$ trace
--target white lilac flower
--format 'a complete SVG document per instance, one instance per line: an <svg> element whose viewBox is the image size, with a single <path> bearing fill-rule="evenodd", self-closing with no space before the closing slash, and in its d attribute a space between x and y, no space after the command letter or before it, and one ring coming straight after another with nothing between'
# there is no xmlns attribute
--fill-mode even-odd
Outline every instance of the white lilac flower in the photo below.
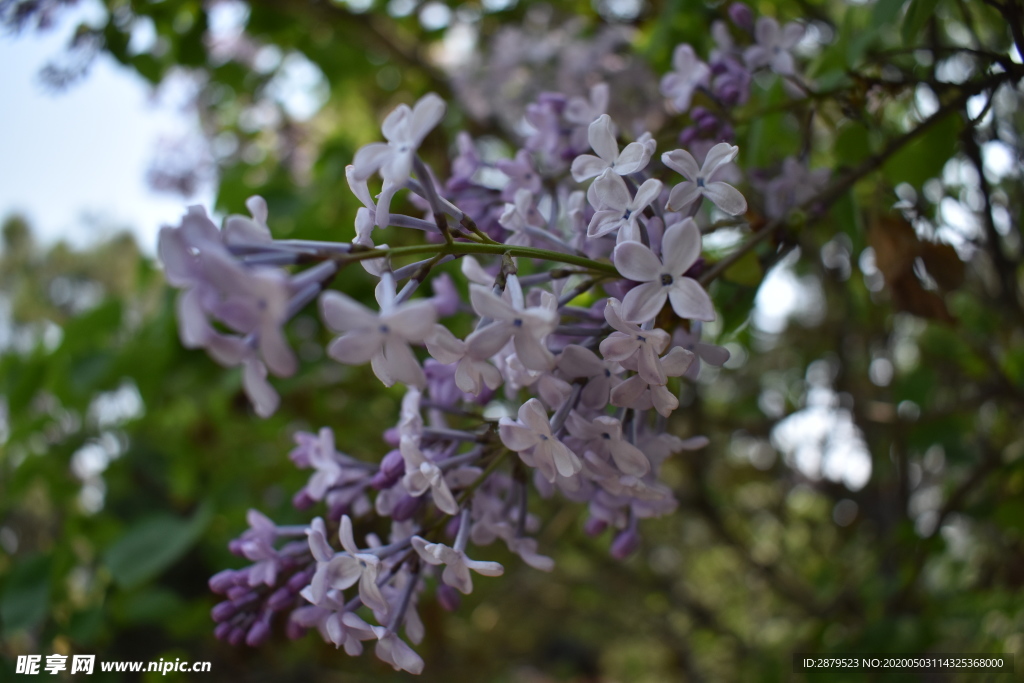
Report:
<svg viewBox="0 0 1024 683"><path fill-rule="evenodd" d="M377 582L382 566L378 555L359 551L354 539L352 523L348 515L343 515L339 529L339 539L345 552L336 554L327 541L325 524L321 518L314 519L307 533L311 552L316 562L316 569L310 584L309 599L315 604L321 604L329 590L343 590L359 583L359 597L365 605L376 612L387 613L390 608L380 591Z"/></svg>
<svg viewBox="0 0 1024 683"><path fill-rule="evenodd" d="M436 309L429 300L415 301L395 305L394 281L386 272L376 291L381 310L376 314L349 297L337 291L327 291L320 299L322 317L330 330L345 333L332 341L328 348L328 355L342 363L355 365L370 361L375 375L388 387L397 382L420 387L425 386L426 378L409 345L423 342L431 332L436 322Z"/></svg>
<svg viewBox="0 0 1024 683"><path fill-rule="evenodd" d="M353 161L355 181L363 181L378 171L384 181L376 209L376 224L385 228L390 220L390 204L393 196L409 178L417 151L424 138L443 118L446 106L443 100L434 93L428 93L411 108L407 105L401 104L387 116L382 125L382 132L388 143L371 143L358 150Z"/></svg>
<svg viewBox="0 0 1024 683"><path fill-rule="evenodd" d="M630 143L619 153L614 126L609 116L605 113L589 125L588 137L591 148L596 152L597 156L586 154L575 157L571 167L571 175L578 182L597 176L608 169L620 175L628 175L644 169L649 162L655 146L647 144L647 140Z"/></svg>
<svg viewBox="0 0 1024 683"><path fill-rule="evenodd" d="M594 352L580 345L570 344L564 348L558 359L558 370L571 379L588 379L580 394L580 402L584 407L594 410L600 410L607 406L611 389L622 381L617 375L623 370L618 364L600 359Z"/></svg>
<svg viewBox="0 0 1024 683"><path fill-rule="evenodd" d="M692 47L687 44L680 44L674 50L672 63L674 69L663 77L660 85L662 94L670 99L673 106L677 112L684 113L689 109L693 95L698 87L707 87L711 71L709 67L697 57Z"/></svg>
<svg viewBox="0 0 1024 683"><path fill-rule="evenodd" d="M600 343L599 349L605 360L622 363L628 361L636 354L638 371L645 380L653 384L665 384L666 378L658 357L668 345L671 337L664 331L659 329L643 330L636 324L626 321L620 313L621 304L617 299L609 298L604 312L606 320L615 330Z"/></svg>
<svg viewBox="0 0 1024 683"><path fill-rule="evenodd" d="M308 452L309 465L316 469L306 486L307 494L314 500L322 500L329 489L341 482L342 476L342 469L335 456L335 446L333 433L330 428L324 427L320 431L316 440Z"/></svg>
<svg viewBox="0 0 1024 683"><path fill-rule="evenodd" d="M627 292L622 303L622 315L627 320L640 323L655 319L668 299L679 318L708 321L716 319L711 299L697 281L683 275L697 261L701 250L701 234L695 222L689 218L665 231L662 242L662 259L658 258L649 247L634 241L624 242L616 246L613 257L615 267L625 278L643 283Z"/></svg>
<svg viewBox="0 0 1024 683"><path fill-rule="evenodd" d="M339 641L344 642L347 653L354 656L362 653L362 641L377 639L375 653L379 659L391 665L397 670L404 670L417 675L422 672L424 665L423 659L392 631L382 626L371 625L353 612L343 612L337 620L327 618L325 627L330 633L330 640L337 645ZM296 622L304 625L308 622L315 624L319 614L303 614L303 619Z"/></svg>
<svg viewBox="0 0 1024 683"><path fill-rule="evenodd" d="M467 351L474 359L483 360L497 354L511 338L520 360L526 368L538 371L547 371L554 366L554 357L544 344L544 339L557 327L558 315L552 304L557 305L550 293L546 293L545 302L540 306L526 308L521 287L516 276L512 275L507 278L506 289L511 301L506 301L480 285L471 285L470 290L471 303L477 315L492 319L491 323L477 329L466 338Z"/></svg>
<svg viewBox="0 0 1024 683"><path fill-rule="evenodd" d="M639 374L633 376L621 383L612 391L610 400L612 405L642 410L653 408L664 417L668 417L679 405L677 396L666 388L667 377L678 377L683 375L694 360L694 354L680 347L673 347L667 354L656 360L666 379L659 383L652 382ZM627 359L623 364L629 369L634 369L633 359Z"/></svg>
<svg viewBox="0 0 1024 683"><path fill-rule="evenodd" d="M750 69L767 66L780 75L792 75L794 71L794 62L791 52L803 36L805 31L804 27L794 21L780 28L778 21L770 17L760 17L756 23L755 32L756 44L747 48L743 56Z"/></svg>
<svg viewBox="0 0 1024 683"><path fill-rule="evenodd" d="M803 204L820 193L827 183L831 172L824 167L812 171L805 163L793 157L787 157L776 175L755 185L764 195L764 211L768 218L782 218L791 210Z"/></svg>
<svg viewBox="0 0 1024 683"><path fill-rule="evenodd" d="M492 391L502 384L502 377L498 369L485 360L477 360L468 354L466 342L457 338L446 326L436 324L433 333L424 341L431 356L441 363L447 365L457 362L454 378L455 384L462 391L478 397L485 386Z"/></svg>
<svg viewBox="0 0 1024 683"><path fill-rule="evenodd" d="M460 509L445 479L442 471L424 455L415 439L408 437L403 437L400 442L400 450L406 465L406 471L402 481L403 485L410 495L417 498L430 491L436 506L443 512L450 515L456 514Z"/></svg>
<svg viewBox="0 0 1024 683"><path fill-rule="evenodd" d="M317 628L325 642L333 643L336 647L343 647L347 655L354 656L362 655L363 647L359 637L363 632L358 629L351 628L344 623L345 608L343 602L339 601L332 595L328 595L320 605L307 605L294 609L291 614L291 621L305 628ZM367 631L372 639L372 632Z"/></svg>
<svg viewBox="0 0 1024 683"><path fill-rule="evenodd" d="M588 420L575 411L571 411L566 422L566 427L573 436L587 442L587 449L601 455L610 455L616 466L624 474L641 477L650 470L650 463L641 451L633 444L623 439L622 424L618 419L605 415L601 415L592 420Z"/></svg>
<svg viewBox="0 0 1024 683"><path fill-rule="evenodd" d="M593 238L616 233L618 240L639 239L639 231L638 222L644 210L659 197L662 187L661 181L652 178L647 180L638 188L635 196L631 196L623 178L608 168L591 184L586 197L597 210L590 222L587 232L588 237Z"/></svg>
<svg viewBox="0 0 1024 683"><path fill-rule="evenodd" d="M169 281L177 286L192 287L179 298L179 322L183 343L190 347L207 347L218 362L230 365L240 364L250 353L236 343L220 344L224 336L216 332L207 319L212 316L239 334L252 336L264 364L277 376L291 376L297 368L297 361L286 340L282 328L288 317L288 306L291 295L288 276L283 270L267 267L248 268L239 263L219 242L213 243L204 227L213 227L200 209L185 217L180 228L163 228L160 237L160 253L165 262ZM209 346L211 342L221 348Z"/></svg>
<svg viewBox="0 0 1024 683"><path fill-rule="evenodd" d="M420 439L424 425L420 407L422 393L418 387L409 387L403 397L400 407L398 427L399 436Z"/></svg>
<svg viewBox="0 0 1024 683"><path fill-rule="evenodd" d="M255 509L250 509L247 514L247 521L250 527L239 540L238 548L245 557L254 563L249 571L249 582L251 586L261 583L271 586L275 585L280 555L273 546L277 533L277 526L267 517Z"/></svg>
<svg viewBox="0 0 1024 683"><path fill-rule="evenodd" d="M411 540L412 546L424 561L432 565L446 565L442 575L442 581L446 584L455 588L464 594L470 594L473 588L470 570L485 576L492 577L502 576L504 569L500 563L489 561L478 561L468 558L464 552L439 543L431 543L419 536L413 536Z"/></svg>
<svg viewBox="0 0 1024 683"><path fill-rule="evenodd" d="M721 346L700 341L701 328L700 323L695 323L690 331L678 328L673 338L674 343L695 354L695 361L685 373L686 377L697 380L702 362L719 367L729 360L730 354L728 350Z"/></svg>
<svg viewBox="0 0 1024 683"><path fill-rule="evenodd" d="M520 190L525 189L535 195L542 190L542 178L534 168L528 151L523 149L518 151L513 160L502 159L495 162L495 167L509 178L509 182L502 190L502 200L511 201L517 195Z"/></svg>
<svg viewBox="0 0 1024 683"><path fill-rule="evenodd" d="M544 220L534 205L534 195L532 191L526 188L520 188L515 194L513 202L505 204L504 209L498 220L499 225L512 233L504 242L511 246L527 246L531 243L527 228L541 228Z"/></svg>
<svg viewBox="0 0 1024 683"><path fill-rule="evenodd" d="M201 255L213 251L220 251L227 255L227 250L223 243L223 236L214 223L210 220L202 206L196 205L189 207L177 227L166 226L161 228L158 239L158 256L164 268L164 274L169 284L175 287L191 287L201 284L205 281Z"/></svg>
<svg viewBox="0 0 1024 683"><path fill-rule="evenodd" d="M676 150L662 154L662 160L665 165L689 179L673 187L670 193L667 208L671 211L685 211L703 197L707 198L724 212L734 216L742 214L747 210L747 202L741 193L729 184L714 179L738 154L738 147L723 142L715 145L709 151L702 166L699 166L693 156L685 150Z"/></svg>
<svg viewBox="0 0 1024 683"><path fill-rule="evenodd" d="M499 435L503 444L511 450L516 451L524 461L536 467L549 482L554 482L557 475L568 478L580 471L581 463L576 455L552 434L547 414L541 402L535 398L531 398L518 409L518 421L505 417L499 421ZM532 449L532 456L525 454Z"/></svg>
<svg viewBox="0 0 1024 683"><path fill-rule="evenodd" d="M268 243L272 241L272 235L267 225L268 209L266 201L261 196L252 196L246 200L246 207L250 210L251 218L238 215L231 215L225 220L223 232L224 243L230 245Z"/></svg>

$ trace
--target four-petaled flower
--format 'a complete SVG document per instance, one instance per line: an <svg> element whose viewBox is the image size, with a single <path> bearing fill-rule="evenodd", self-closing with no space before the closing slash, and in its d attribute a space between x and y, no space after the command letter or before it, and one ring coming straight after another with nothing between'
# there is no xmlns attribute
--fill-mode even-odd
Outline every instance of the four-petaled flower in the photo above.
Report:
<svg viewBox="0 0 1024 683"><path fill-rule="evenodd" d="M442 581L446 584L455 588L464 594L470 594L473 588L470 570L489 577L501 576L505 570L500 563L489 561L478 561L468 558L464 552L439 543L432 543L419 536L413 536L411 540L412 546L424 561L432 565L446 565L442 575Z"/></svg>
<svg viewBox="0 0 1024 683"><path fill-rule="evenodd" d="M544 340L557 326L558 314L550 304L526 308L522 290L517 277L512 275L507 278L506 290L511 301L506 301L485 288L475 284L470 286L470 300L475 311L480 317L490 318L492 322L476 330L467 337L466 346L469 356L481 360L494 356L511 338L519 359L527 369L547 372L554 364L554 357L544 344Z"/></svg>
<svg viewBox="0 0 1024 683"><path fill-rule="evenodd" d="M566 426L572 436L586 441L588 449L601 455L610 455L616 466L624 474L641 477L650 470L650 464L643 452L630 442L623 439L622 426L620 421L610 416L600 415L591 421L586 419L573 410L566 421Z"/></svg>
<svg viewBox="0 0 1024 683"><path fill-rule="evenodd" d="M314 519L307 533L311 552L317 564L310 586L309 599L315 604L320 604L329 590L345 590L358 582L360 600L375 613L388 614L389 606L377 584L381 566L380 558L375 554L359 551L354 539L352 523L348 515L342 515L339 531L339 539L345 552L336 554L327 541L325 524L321 518Z"/></svg>
<svg viewBox="0 0 1024 683"><path fill-rule="evenodd" d="M586 154L575 157L571 167L571 175L578 182L597 176L606 170L610 170L622 176L638 172L646 167L654 150L654 146L638 141L629 144L619 153L614 126L608 114L603 114L588 127L588 138L592 149L596 152L597 156Z"/></svg>
<svg viewBox="0 0 1024 683"><path fill-rule="evenodd" d="M499 421L499 433L502 443L511 450L518 452L527 464L536 466L548 482L555 482L556 474L565 477L570 477L579 472L582 466L579 457L553 435L546 412L538 399L532 397L520 407L518 413L518 421L505 417ZM532 457L525 453L532 449Z"/></svg>
<svg viewBox="0 0 1024 683"><path fill-rule="evenodd" d="M371 143L358 150L353 161L354 171L353 176L356 181L363 181L379 170L383 182L376 209L376 224L384 228L390 223L390 200L409 178L417 151L424 138L443 118L446 106L443 100L434 93L428 93L411 108L404 104L400 105L387 116L382 125L382 132L388 143Z"/></svg>
<svg viewBox="0 0 1024 683"><path fill-rule="evenodd" d="M681 174L688 180L673 187L669 195L668 208L675 211L686 211L702 197L706 197L720 209L733 216L743 214L747 209L747 202L740 192L726 182L713 180L716 175L735 159L739 148L724 142L715 145L709 151L702 166L699 166L693 156L685 150L676 150L662 154L662 160L665 165Z"/></svg>
<svg viewBox="0 0 1024 683"><path fill-rule="evenodd" d="M687 44L680 44L674 50L672 63L674 69L662 78L660 86L662 94L669 98L677 112L684 113L689 109L693 95L697 88L707 86L711 72L710 67L697 57L692 47Z"/></svg>
<svg viewBox="0 0 1024 683"><path fill-rule="evenodd" d="M638 188L635 196L631 196L624 180L610 169L606 169L592 184L587 193L588 200L597 210L589 224L587 232L588 237L593 238L615 233L619 242L632 239L639 240L640 236L638 222L644 210L658 198L663 186L661 181L652 178L647 180Z"/></svg>
<svg viewBox="0 0 1024 683"><path fill-rule="evenodd" d="M627 292L622 303L622 315L627 320L641 323L655 318L668 299L677 315L685 319L708 321L714 320L715 312L710 298L697 281L683 275L697 261L701 248L700 230L692 219L687 219L665 231L662 243L662 259L658 258L649 247L634 241L620 243L614 250L614 262L620 273L630 280L643 283Z"/></svg>
<svg viewBox="0 0 1024 683"><path fill-rule="evenodd" d="M400 448L406 467L403 484L411 496L418 498L430 490L435 503L440 510L450 515L456 514L459 508L444 478L442 471L433 462L429 461L420 449L416 439L406 436L401 439Z"/></svg>
<svg viewBox="0 0 1024 683"><path fill-rule="evenodd" d="M609 298L605 310L606 321L616 330L600 343L599 349L605 360L622 363L636 355L639 374L648 382L654 384L665 384L666 377L658 359L659 354L669 345L670 337L665 331L658 329L643 330L639 326L624 319L621 314L621 304L617 299Z"/></svg>
<svg viewBox="0 0 1024 683"><path fill-rule="evenodd" d="M347 364L360 364L370 361L375 375L387 386L392 386L396 381L419 387L425 386L426 379L422 369L408 344L423 342L431 332L436 321L436 310L431 302L425 300L396 304L393 280L389 274L385 273L376 291L381 310L376 314L344 294L334 291L325 292L320 299L322 316L328 327L334 331L346 333L329 344L328 354L337 361Z"/></svg>
<svg viewBox="0 0 1024 683"><path fill-rule="evenodd" d="M770 17L759 17L755 29L756 45L748 47L744 53L744 60L751 69L767 66L780 75L786 76L794 74L794 62L791 51L805 34L805 27L793 21L780 28L778 21Z"/></svg>

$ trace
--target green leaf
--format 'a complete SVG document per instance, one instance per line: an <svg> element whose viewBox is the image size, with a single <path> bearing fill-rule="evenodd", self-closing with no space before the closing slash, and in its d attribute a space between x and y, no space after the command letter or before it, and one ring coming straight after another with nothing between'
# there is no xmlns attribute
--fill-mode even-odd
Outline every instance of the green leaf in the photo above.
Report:
<svg viewBox="0 0 1024 683"><path fill-rule="evenodd" d="M903 182L909 183L919 189L926 180L940 175L946 162L954 154L961 124L959 119L953 115L947 115L891 157L884 167L884 172L893 185Z"/></svg>
<svg viewBox="0 0 1024 683"><path fill-rule="evenodd" d="M929 18L933 17L939 0L911 0L901 28L901 33L904 43L909 44L914 41Z"/></svg>
<svg viewBox="0 0 1024 683"><path fill-rule="evenodd" d="M871 155L871 148L868 128L857 122L848 122L839 129L833 148L836 156L837 166L852 165L857 164Z"/></svg>
<svg viewBox="0 0 1024 683"><path fill-rule="evenodd" d="M117 542L106 551L104 560L115 581L123 587L130 588L141 584L158 575L171 566L189 550L205 529L212 515L212 507L204 503L188 521L174 516L163 514L149 517L138 522Z"/></svg>
<svg viewBox="0 0 1024 683"><path fill-rule="evenodd" d="M752 250L748 252L723 272L723 276L727 279L736 283L755 287L759 285L764 275L761 265L756 255Z"/></svg>
<svg viewBox="0 0 1024 683"><path fill-rule="evenodd" d="M50 556L35 555L26 557L16 564L5 582L2 598L0 598L0 617L5 635L20 629L32 628L45 618L49 604L50 572Z"/></svg>
<svg viewBox="0 0 1024 683"><path fill-rule="evenodd" d="M894 21L907 0L877 0L872 10L871 25L876 28L883 27L890 24Z"/></svg>

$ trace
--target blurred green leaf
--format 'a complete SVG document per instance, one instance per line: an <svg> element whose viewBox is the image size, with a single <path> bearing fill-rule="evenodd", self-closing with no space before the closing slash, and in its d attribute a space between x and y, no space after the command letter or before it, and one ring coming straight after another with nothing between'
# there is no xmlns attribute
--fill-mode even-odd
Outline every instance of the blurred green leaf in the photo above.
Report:
<svg viewBox="0 0 1024 683"><path fill-rule="evenodd" d="M912 44L928 20L933 17L940 0L911 0L901 28L901 34L903 39L906 44Z"/></svg>
<svg viewBox="0 0 1024 683"><path fill-rule="evenodd" d="M166 514L151 516L137 522L104 554L104 560L114 579L125 588L131 588L154 578L183 556L192 546L203 532L212 517L213 509L209 503L203 503L188 521Z"/></svg>
<svg viewBox="0 0 1024 683"><path fill-rule="evenodd" d="M884 166L885 175L893 185L905 182L919 189L928 180L939 175L945 163L955 153L958 136L961 128L961 122L956 115L947 115L935 124L928 130L906 145L889 159Z"/></svg>
<svg viewBox="0 0 1024 683"><path fill-rule="evenodd" d="M49 606L51 557L47 555L30 555L19 560L4 581L2 598L0 598L0 620L2 620L3 632L8 635L20 629L28 629L36 626L45 619Z"/></svg>

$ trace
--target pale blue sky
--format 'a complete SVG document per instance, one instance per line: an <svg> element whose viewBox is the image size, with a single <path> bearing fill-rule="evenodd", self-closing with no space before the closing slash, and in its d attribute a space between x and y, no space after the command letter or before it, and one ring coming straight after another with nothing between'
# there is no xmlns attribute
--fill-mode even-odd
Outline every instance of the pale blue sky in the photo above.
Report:
<svg viewBox="0 0 1024 683"><path fill-rule="evenodd" d="M20 36L0 36L0 218L16 211L28 216L40 238L49 243L62 238L80 246L97 237L98 225L130 226L145 251L153 253L160 224L178 221L187 203L211 203L211 189L189 200L151 191L145 182L146 171L161 138L174 138L195 125L190 117L166 97L155 103L149 85L109 58L98 59L86 78L63 92L51 92L39 81L39 70L62 50L70 31L90 10L63 19L57 28L44 34L28 32Z"/></svg>

